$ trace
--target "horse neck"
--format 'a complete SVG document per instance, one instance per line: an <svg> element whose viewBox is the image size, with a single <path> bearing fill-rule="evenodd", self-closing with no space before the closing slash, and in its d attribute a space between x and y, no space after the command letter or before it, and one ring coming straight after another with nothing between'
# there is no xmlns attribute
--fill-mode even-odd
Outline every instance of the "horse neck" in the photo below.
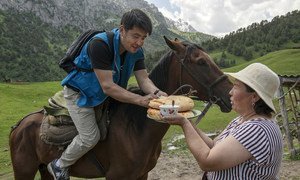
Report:
<svg viewBox="0 0 300 180"><path fill-rule="evenodd" d="M151 72L150 71L149 77L156 86L161 90L165 92L169 95L173 94L178 88L182 85L180 81L181 77L181 71L180 67L181 65L179 61L172 58L175 58L174 53L173 51L169 51L168 53L164 55L157 65L155 66Z"/></svg>
<svg viewBox="0 0 300 180"><path fill-rule="evenodd" d="M168 87L169 81L169 71L171 62L172 52L173 51L170 51L161 58L159 62L152 70L149 75L149 77L156 86L161 90L165 92L170 88Z"/></svg>
<svg viewBox="0 0 300 180"><path fill-rule="evenodd" d="M147 109L143 107L132 104L124 104L122 103L118 105L118 108L114 108L114 110L118 110L117 111L112 120L113 121L117 122L118 123L114 123L113 122L115 131L120 131L120 126L126 133L131 135L144 142L148 142L147 144L150 146L159 144L167 131L170 125L169 125L165 123L158 123L153 120L149 119L146 117L147 111ZM115 125L118 124L117 126Z"/></svg>

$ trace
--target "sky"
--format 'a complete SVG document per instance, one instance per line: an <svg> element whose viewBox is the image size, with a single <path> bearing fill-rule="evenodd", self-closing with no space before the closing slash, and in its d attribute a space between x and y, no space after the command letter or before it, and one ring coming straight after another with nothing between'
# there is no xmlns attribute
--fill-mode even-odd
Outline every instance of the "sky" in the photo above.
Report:
<svg viewBox="0 0 300 180"><path fill-rule="evenodd" d="M231 32L250 25L255 22L259 23L263 20L271 21L276 16L286 15L286 13L296 10L300 10L300 0L146 0L147 2L155 5L164 16L174 20L181 19L187 22L194 27L197 31L219 37L222 37Z"/></svg>

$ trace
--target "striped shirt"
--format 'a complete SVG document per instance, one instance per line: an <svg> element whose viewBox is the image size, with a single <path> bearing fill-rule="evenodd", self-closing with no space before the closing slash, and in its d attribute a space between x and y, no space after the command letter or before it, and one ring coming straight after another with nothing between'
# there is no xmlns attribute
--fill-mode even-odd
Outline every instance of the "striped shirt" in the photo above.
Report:
<svg viewBox="0 0 300 180"><path fill-rule="evenodd" d="M248 160L238 165L228 169L218 171L210 172L209 171L207 175L208 179L217 180L254 180L269 179L267 180L279 179L278 176L282 159L283 148L282 144L282 137L281 132L278 126L274 121L266 119L260 118L250 120L238 125L240 117L235 118L219 136L216 143L221 141L228 136L231 135L235 138L251 153L254 158Z"/></svg>

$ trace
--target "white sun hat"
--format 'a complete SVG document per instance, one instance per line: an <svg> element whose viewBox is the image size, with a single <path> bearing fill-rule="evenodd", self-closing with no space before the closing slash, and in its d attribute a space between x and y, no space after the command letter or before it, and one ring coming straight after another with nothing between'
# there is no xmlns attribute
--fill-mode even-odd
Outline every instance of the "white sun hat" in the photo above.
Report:
<svg viewBox="0 0 300 180"><path fill-rule="evenodd" d="M274 96L280 85L280 81L278 75L271 70L271 69L264 65L260 63L254 63L249 65L245 68L236 73L226 73L228 72L224 73L227 74L231 80L236 79L244 83L253 89L266 104L275 112L276 112L274 105L272 100Z"/></svg>

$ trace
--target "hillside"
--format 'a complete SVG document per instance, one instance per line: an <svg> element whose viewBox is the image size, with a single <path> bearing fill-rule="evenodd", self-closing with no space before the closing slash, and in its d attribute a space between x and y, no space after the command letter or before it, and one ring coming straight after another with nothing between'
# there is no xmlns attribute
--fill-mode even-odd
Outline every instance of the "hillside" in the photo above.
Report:
<svg viewBox="0 0 300 180"><path fill-rule="evenodd" d="M154 5L149 5L145 0L116 0L88 1L76 0L72 1L64 0L49 0L45 1L25 0L4 0L0 2L0 81L50 81L62 79L66 74L58 68L57 64L59 60L64 54L67 48L76 37L85 30L90 28L104 30L109 30L119 26L121 15L125 12L133 8L137 8L141 9L148 14L152 21L154 29L152 34L146 41L144 48L146 56L146 65L151 68L153 64L160 58L156 56L157 52L164 51L167 47L163 39L163 35L172 39L176 37L183 40L191 40L197 43L200 43L214 37L203 34L195 39L191 39L191 35L185 36L185 32L177 33L179 29L175 29L174 22L172 23L163 16ZM188 34L198 34L196 32Z"/></svg>
<svg viewBox="0 0 300 180"><path fill-rule="evenodd" d="M187 32L179 31L174 29L170 29L170 31L174 32L176 34L180 35L180 36L185 38L187 40L193 42L205 42L210 40L216 37L214 37L214 36L206 34L199 32Z"/></svg>
<svg viewBox="0 0 300 180"><path fill-rule="evenodd" d="M284 49L286 50L281 50L273 52L253 60L249 62L246 62L242 64L230 68L226 68L222 70L225 72L236 72L242 69L248 65L255 62L259 62L264 64L271 68L272 70L278 74L283 75L299 75L300 73L300 49Z"/></svg>
<svg viewBox="0 0 300 180"><path fill-rule="evenodd" d="M279 50L289 48L300 48L300 10L295 10L284 15L275 17L269 22L264 20L259 23L254 23L245 28L241 28L229 34L222 38L214 38L210 40L203 43L203 47L210 52L223 52L223 56L219 57L216 60L217 63L223 67L229 67L235 65L227 62L219 62L226 60L226 55L229 54L239 57L245 60L245 61L249 61L262 56L268 53ZM231 61L234 59L229 59L226 61Z"/></svg>

